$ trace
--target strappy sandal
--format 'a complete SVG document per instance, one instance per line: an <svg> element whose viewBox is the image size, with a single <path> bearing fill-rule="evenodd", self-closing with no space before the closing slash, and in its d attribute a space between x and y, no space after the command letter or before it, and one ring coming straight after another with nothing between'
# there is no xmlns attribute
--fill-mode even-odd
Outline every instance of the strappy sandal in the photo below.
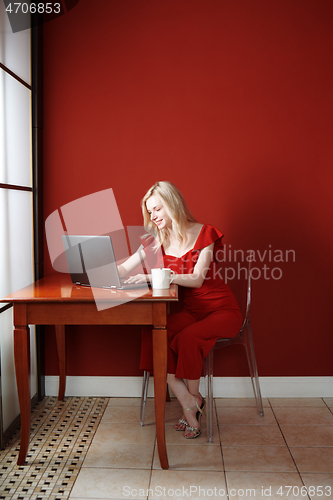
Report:
<svg viewBox="0 0 333 500"><path fill-rule="evenodd" d="M200 407L199 406L196 399L196 406L189 408L183 410L187 411L195 409L199 410L196 413L196 418L200 426L201 419L202 415L205 410L205 401L206 400L202 399L202 403ZM187 436L183 433L184 438L189 439L193 439L199 437L201 434L201 429L202 428L198 427L187 426L185 431L193 432L193 436Z"/></svg>
<svg viewBox="0 0 333 500"><path fill-rule="evenodd" d="M187 426L189 425L187 421L185 419L181 418L180 418L177 423L178 424L174 424L176 425L179 424L183 426L183 428L176 428L174 425L174 429L177 431L183 431L183 432L185 431Z"/></svg>

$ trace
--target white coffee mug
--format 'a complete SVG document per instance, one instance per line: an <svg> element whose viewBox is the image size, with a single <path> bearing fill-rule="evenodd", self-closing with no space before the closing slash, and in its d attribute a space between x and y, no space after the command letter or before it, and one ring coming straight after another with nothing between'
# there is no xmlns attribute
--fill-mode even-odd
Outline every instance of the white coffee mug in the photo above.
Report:
<svg viewBox="0 0 333 500"><path fill-rule="evenodd" d="M170 269L166 268L155 268L151 270L152 274L152 285L153 289L168 289L174 278L175 274L175 272Z"/></svg>

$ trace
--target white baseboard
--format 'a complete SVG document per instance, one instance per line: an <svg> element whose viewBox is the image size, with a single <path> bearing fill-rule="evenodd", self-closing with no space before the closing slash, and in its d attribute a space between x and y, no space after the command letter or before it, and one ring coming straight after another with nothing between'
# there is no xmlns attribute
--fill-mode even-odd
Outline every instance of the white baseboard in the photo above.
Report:
<svg viewBox="0 0 333 500"><path fill-rule="evenodd" d="M76 376L68 376L66 386L66 396L99 397L141 397L142 381L142 377L98 377ZM260 382L262 397L333 397L333 377L260 377ZM214 377L214 397L227 397L242 398L253 397L252 385L249 377ZM57 396L58 392L59 380L57 376L45 376L45 394L48 396ZM153 378L150 379L148 397L153 396ZM200 390L203 395L205 394L205 387L204 380L202 377L200 385Z"/></svg>

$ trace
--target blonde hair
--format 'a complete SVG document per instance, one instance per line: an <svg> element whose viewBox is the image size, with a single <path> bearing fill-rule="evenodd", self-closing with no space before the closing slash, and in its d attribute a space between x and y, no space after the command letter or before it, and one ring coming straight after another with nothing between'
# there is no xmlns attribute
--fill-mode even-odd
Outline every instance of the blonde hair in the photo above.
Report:
<svg viewBox="0 0 333 500"><path fill-rule="evenodd" d="M158 229L156 225L152 222L149 214L147 210L146 203L149 198L154 195L158 196L161 200L165 209L172 220L173 229L178 239L181 243L187 239L186 232L187 223L190 222L198 222L197 221L190 211L182 194L175 185L168 181L161 181L155 183L146 193L141 202L144 224L150 234L151 234L156 238L158 247L168 242L169 238L169 229L167 228Z"/></svg>

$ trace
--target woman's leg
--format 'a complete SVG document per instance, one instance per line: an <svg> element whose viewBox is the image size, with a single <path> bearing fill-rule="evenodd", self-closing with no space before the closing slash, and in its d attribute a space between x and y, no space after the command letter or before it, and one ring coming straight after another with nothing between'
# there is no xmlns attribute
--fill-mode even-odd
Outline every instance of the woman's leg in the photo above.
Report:
<svg viewBox="0 0 333 500"><path fill-rule="evenodd" d="M172 353L174 368L173 373L168 373L168 383L180 402L184 410L188 408L193 408L193 410L185 411L182 418L186 420L191 428L199 428L199 423L196 418L197 409L195 408L196 400L200 407L202 403L202 397L199 391L199 385L203 364L203 359L214 345L216 340L219 336L232 337L238 333L242 320L241 316L228 311L217 311L198 321L192 321L185 325L172 335L168 335L169 339L169 359L171 358L170 353ZM193 431L185 431L184 435L188 437L193 437ZM183 430L186 425L176 424L175 429ZM187 387L183 379L187 378ZM172 367L170 361L168 365L168 368ZM193 375L191 379L186 377Z"/></svg>
<svg viewBox="0 0 333 500"><path fill-rule="evenodd" d="M168 384L176 396L182 407L184 411L182 418L186 420L190 427L196 428L200 427L199 423L196 417L196 414L198 410L196 404L200 407L202 403L202 397L199 391L199 384L200 380L194 380L188 381L188 388L183 380L183 379L176 378L174 374L167 374L167 380ZM191 437L195 434L193 431L186 431L186 425L184 425L184 428L180 429L185 431L183 436ZM189 387L196 393L194 394L191 393Z"/></svg>
<svg viewBox="0 0 333 500"><path fill-rule="evenodd" d="M198 391L199 385L199 380L195 381L188 381L190 390L188 391L183 379L176 379L174 375L177 365L177 355L168 347L168 383L184 408L195 406L195 400L189 396L191 393L198 398L199 405L201 405L202 397ZM168 344L182 330L197 321L188 311L181 311L173 314L168 317ZM143 327L142 332L142 343L141 352L140 369L153 373L152 327ZM184 422L178 421L175 425L175 430L186 431L188 411L185 416L184 413L181 418ZM190 418L191 422L195 423L195 420Z"/></svg>
<svg viewBox="0 0 333 500"><path fill-rule="evenodd" d="M144 326L142 329L142 341L141 346L140 369L147 371L153 374L153 356L152 333L152 326ZM186 311L181 311L176 313L175 313L168 316L168 322L167 326L168 336L168 345L177 334L186 327L196 322L196 320L191 314ZM168 348L168 373L175 373L177 362L177 355Z"/></svg>
<svg viewBox="0 0 333 500"><path fill-rule="evenodd" d="M199 387L200 379L196 379L198 380L187 380L187 384L188 390L192 395L200 399L202 397L199 391Z"/></svg>
<svg viewBox="0 0 333 500"><path fill-rule="evenodd" d="M173 338L184 328L196 322L196 319L191 314L186 311L183 311L173 314L168 317L168 376L167 381L177 398L183 407L187 408L190 406L184 406L183 401L188 398L189 392L183 380L175 377L174 375L177 367L177 355L170 349L169 345ZM185 431L188 425L187 416L183 412L183 415L175 425L174 428L179 431ZM200 399L201 401L201 395L199 395ZM193 404L189 405L193 407Z"/></svg>
<svg viewBox="0 0 333 500"><path fill-rule="evenodd" d="M217 338L230 338L236 336L242 324L242 317L232 311L225 311L221 310L212 313L204 318L194 322L185 327L169 340L169 351L173 352L176 359L176 365L175 376L180 379L195 380L199 379L202 373L203 365L203 360L214 346ZM190 388L195 392L195 386Z"/></svg>

